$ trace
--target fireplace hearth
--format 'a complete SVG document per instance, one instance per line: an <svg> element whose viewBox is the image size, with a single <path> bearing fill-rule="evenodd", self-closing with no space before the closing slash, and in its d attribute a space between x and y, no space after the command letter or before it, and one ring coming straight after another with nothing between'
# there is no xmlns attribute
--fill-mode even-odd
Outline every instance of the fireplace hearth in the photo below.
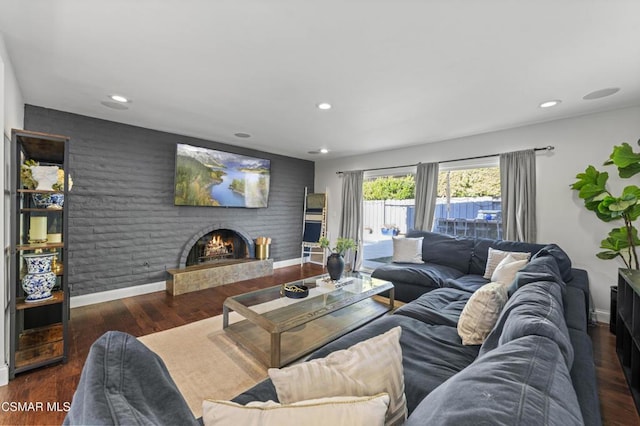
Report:
<svg viewBox="0 0 640 426"><path fill-rule="evenodd" d="M166 282L166 291L170 294L176 296L184 293L201 290L244 280L267 276L273 274L273 259L267 259L259 260L254 258L255 246L253 239L245 232L229 224L217 224L205 228L196 233L185 245L179 261L179 267L175 269L168 269L169 278Z"/></svg>

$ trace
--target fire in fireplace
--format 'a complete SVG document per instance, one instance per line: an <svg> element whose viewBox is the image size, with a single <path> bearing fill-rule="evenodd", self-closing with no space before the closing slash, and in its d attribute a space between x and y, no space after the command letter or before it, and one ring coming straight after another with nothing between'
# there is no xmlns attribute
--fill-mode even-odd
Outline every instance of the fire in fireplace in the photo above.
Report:
<svg viewBox="0 0 640 426"><path fill-rule="evenodd" d="M217 229L204 235L197 240L189 252L186 262L186 266L196 265L206 263L215 263L228 260L237 259L241 259L249 257L248 245L242 236L238 233L229 229Z"/></svg>

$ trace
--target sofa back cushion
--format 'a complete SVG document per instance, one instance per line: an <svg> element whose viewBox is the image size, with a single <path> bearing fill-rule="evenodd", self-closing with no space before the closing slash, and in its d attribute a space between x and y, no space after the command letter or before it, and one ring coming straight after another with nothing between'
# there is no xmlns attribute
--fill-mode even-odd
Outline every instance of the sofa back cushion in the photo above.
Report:
<svg viewBox="0 0 640 426"><path fill-rule="evenodd" d="M474 238L455 237L453 236L425 231L415 231L409 231L406 235L407 238L414 238L423 237L422 260L427 263L433 263L451 267L465 274L469 274L469 266L474 243Z"/></svg>
<svg viewBox="0 0 640 426"><path fill-rule="evenodd" d="M572 265L571 261L569 257L560 247L555 244L550 244L545 246L540 250L534 254L532 258L550 257L555 260L559 271L562 277L562 279L565 283L572 281L573 277L572 270Z"/></svg>
<svg viewBox="0 0 640 426"><path fill-rule="evenodd" d="M62 424L101 425L99 424L166 424L199 425L160 357L154 353L132 335L116 331L109 331L96 340L91 347L69 410Z"/></svg>
<svg viewBox="0 0 640 426"><path fill-rule="evenodd" d="M559 348L564 358L566 366L570 369L573 363L574 353L564 315L562 293L558 283L549 281L539 281L522 286L509 300L505 306L495 326L482 345L480 354L489 352L511 341L525 336L534 335L545 337L552 340Z"/></svg>
<svg viewBox="0 0 640 426"><path fill-rule="evenodd" d="M531 335L512 340L493 351L480 356L469 366L445 382L424 398L408 419L404 426L441 425L560 425L564 426L584 424L578 400L568 370L558 346L551 340L545 337Z"/></svg>
<svg viewBox="0 0 640 426"><path fill-rule="evenodd" d="M516 273L516 275L509 289L509 297L518 289L528 284L540 281L550 281L555 282L558 284L562 294L564 295L566 287L555 259L550 256L535 256L529 263Z"/></svg>
<svg viewBox="0 0 640 426"><path fill-rule="evenodd" d="M470 261L469 273L471 274L484 275L488 258L488 252L490 247L499 250L507 252L521 252L534 254L536 253L545 246L541 244L535 244L531 243L478 238L473 241L474 245L472 249L472 255Z"/></svg>

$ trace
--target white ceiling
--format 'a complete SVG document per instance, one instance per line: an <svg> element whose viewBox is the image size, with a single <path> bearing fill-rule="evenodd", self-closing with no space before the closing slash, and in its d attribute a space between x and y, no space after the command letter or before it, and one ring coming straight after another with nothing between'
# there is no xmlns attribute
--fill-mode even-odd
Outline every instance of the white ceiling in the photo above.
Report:
<svg viewBox="0 0 640 426"><path fill-rule="evenodd" d="M421 1L295 0L93 0L0 0L0 29L26 103L301 158L318 160L431 142L610 109L640 104L640 0L425 0ZM101 105L115 92L132 98L127 110L115 110ZM582 100L587 93L609 87L622 88L616 95L596 100ZM559 107L540 109L537 104L549 99L562 99ZM321 100L334 104L332 110L322 111L315 107ZM307 154L322 147L331 150L326 156ZM237 131L253 135L247 140L233 136Z"/></svg>

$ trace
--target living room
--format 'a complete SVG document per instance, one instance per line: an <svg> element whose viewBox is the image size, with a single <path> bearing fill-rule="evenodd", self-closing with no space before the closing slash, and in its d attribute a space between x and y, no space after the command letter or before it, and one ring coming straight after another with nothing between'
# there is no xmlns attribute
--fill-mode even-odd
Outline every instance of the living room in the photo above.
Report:
<svg viewBox="0 0 640 426"><path fill-rule="evenodd" d="M570 3L552 11L553 5L507 6L505 2L491 2L490 11L504 10L507 18L474 25L479 7L463 6L455 23L436 25L435 18L449 16L456 8L433 2L423 8L406 3L407 12L390 15L400 36L372 32L394 8L383 2L371 11L369 28L340 51L334 42L335 55L359 48L363 51L344 63L325 53L320 56L332 65L315 64L340 74L330 87L320 83L317 88L286 84L290 74L275 78L282 68L296 68L296 54L303 63L320 54L311 48L305 53L287 44L269 53L285 53L257 73L246 71L257 64L229 49L209 59L208 66L240 62L237 80L226 74L202 80L218 88L224 103L211 105L198 99L199 92L185 94L194 127L174 121L183 105L176 99L145 98L123 75L97 83L90 93L82 94L91 84L92 66L67 60L72 71L61 80L80 79L82 88L67 96L43 95L57 80L45 80L31 69L35 56L18 27L54 26L55 21L99 13L72 2L23 5L7 1L0 8L0 57L3 65L0 77L0 118L5 137L4 164L9 163L8 146L12 128L47 132L71 137L70 172L75 182L69 199L72 210L70 233L71 307L163 290L167 269L178 267L183 246L200 230L216 224L235 224L254 238L263 235L272 237L271 254L276 268L299 264L304 187L328 193L328 236L339 236L342 178L335 172L440 162L549 146L555 149L536 153L537 197L537 242L559 244L569 255L575 267L588 271L592 301L592 319L606 324L610 317L610 286L617 284L618 261L597 259L595 253L612 226L597 220L569 186L590 163L600 168L614 146L626 142L635 147L640 134L640 51L628 41L638 39L638 5L628 0L605 5L598 2ZM225 209L183 208L172 205L175 144L184 143L270 159L273 173L268 209ZM300 12L300 25L267 32L270 22L278 22L296 7L280 4L272 8L250 4L248 24L241 7L219 10L220 17L235 18L239 33L257 25L249 55L262 46L258 33L274 44L288 39L288 31L305 33L304 26L319 30L330 23L344 35L356 33L358 9L345 11L345 21L333 21L341 5L332 5L327 16L312 6ZM429 24L439 28L426 33L432 39L453 38L445 48L429 47L434 62L445 63L436 78L428 76L433 63L408 61L427 49L422 22L431 13ZM307 104L284 107L265 96L282 92L304 92ZM261 79L277 81L277 89L234 94L243 84L248 86ZM107 96L122 89L129 87L134 101L117 110ZM136 41L132 52L141 52L150 37L128 38L115 39L112 52ZM194 76L187 74L175 83L163 79L180 72L184 65L172 67L157 82L156 92ZM140 74L134 53L116 74ZM245 105L256 92L265 97L255 99L251 122L242 123ZM408 82L421 76L439 81L414 92ZM619 86L619 92L603 98L583 100L588 93ZM217 40L221 33L206 33L206 22L190 36ZM8 383L5 357L8 336L4 333L1 361L5 366L0 382ZM86 30L93 44L84 50L98 50L106 42ZM69 38L53 39L39 49L65 50L58 45ZM541 101L561 99L555 108L538 108ZM334 104L330 110L318 110L314 104L327 100ZM539 43L533 33L535 29L551 31ZM82 46L74 41L73 58L82 58ZM52 78L62 73L52 68L39 71ZM146 67L141 74L151 79L158 70ZM190 21L192 14L182 12L175 22ZM461 40L444 31L463 29ZM287 113L299 127L283 123ZM507 118L500 120L488 113L493 109ZM8 217L5 213L5 247L8 240ZM169 45L176 56L185 46ZM225 115L231 109L238 115L233 122ZM480 56L491 51L493 55L486 63ZM457 80L443 79L453 69ZM439 100L427 108L421 105L434 98ZM77 109L69 99L86 104ZM324 44L310 37L310 46ZM279 113L271 118L267 113L270 108ZM322 148L330 149L328 154L314 153ZM250 139L232 133L251 133ZM8 326L4 317L0 322L4 331ZM517 38L522 46L506 42ZM206 98L219 96L207 90ZM388 56L377 57L376 48ZM103 59L99 67L115 59ZM354 142L342 139L342 131ZM382 94L373 96L375 86Z"/></svg>

